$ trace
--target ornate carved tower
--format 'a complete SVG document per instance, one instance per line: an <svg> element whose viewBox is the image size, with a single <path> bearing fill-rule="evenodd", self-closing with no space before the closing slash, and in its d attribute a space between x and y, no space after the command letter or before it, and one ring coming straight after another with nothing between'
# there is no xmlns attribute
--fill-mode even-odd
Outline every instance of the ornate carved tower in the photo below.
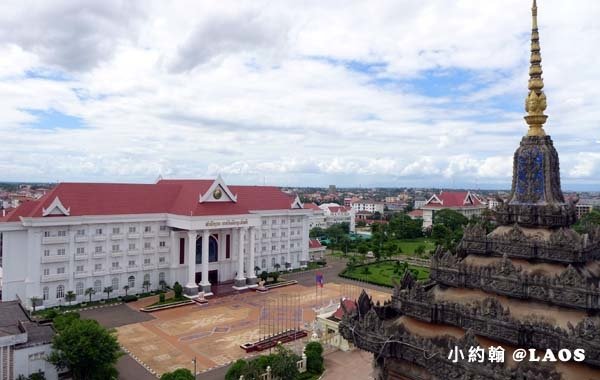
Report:
<svg viewBox="0 0 600 380"><path fill-rule="evenodd" d="M395 287L391 300L382 306L374 305L364 292L359 299L357 310L344 316L339 331L358 347L373 352L378 379L419 380L459 380L474 379L517 380L600 379L600 228L594 227L580 235L569 227L575 222L574 204L566 203L560 187L559 159L551 138L544 132L546 101L543 86L539 34L537 24L537 4L534 0L532 10L531 56L525 120L530 128L515 153L511 197L496 212L498 226L489 233L483 224L466 226L464 235L455 252L438 249L432 258L430 281L417 283L407 271L401 283ZM472 347L503 347L506 351L506 363L517 348L536 349L542 356L549 350L556 354L562 349L585 349L585 359L581 362L553 363L525 362L506 364L491 363L488 356L483 361L451 360L447 353L455 346L466 353Z"/></svg>

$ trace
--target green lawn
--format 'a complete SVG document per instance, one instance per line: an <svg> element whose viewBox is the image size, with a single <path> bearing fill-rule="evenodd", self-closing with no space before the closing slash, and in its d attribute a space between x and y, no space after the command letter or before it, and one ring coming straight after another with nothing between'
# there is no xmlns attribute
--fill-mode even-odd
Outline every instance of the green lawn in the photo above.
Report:
<svg viewBox="0 0 600 380"><path fill-rule="evenodd" d="M399 281L403 274L404 273L393 273L396 266L394 262L388 261L384 261L356 267L351 270L347 269L340 274L343 276L362 281L364 281L383 286L393 286L392 277L394 277ZM429 269L427 268L409 265L409 269L416 271L418 280L425 280L429 278ZM367 275L364 271L367 267L369 271Z"/></svg>
<svg viewBox="0 0 600 380"><path fill-rule="evenodd" d="M413 254L415 250L418 246L423 245L426 251L433 251L435 248L435 244L432 239L424 237L423 238L411 239L400 240L399 243L403 254Z"/></svg>

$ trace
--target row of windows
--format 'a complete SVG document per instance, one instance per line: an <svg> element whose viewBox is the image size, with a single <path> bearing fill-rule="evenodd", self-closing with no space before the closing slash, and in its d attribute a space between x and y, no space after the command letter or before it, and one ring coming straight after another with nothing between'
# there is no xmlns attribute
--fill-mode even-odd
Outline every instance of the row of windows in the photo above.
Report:
<svg viewBox="0 0 600 380"><path fill-rule="evenodd" d="M298 235L302 235L300 231L290 230L290 236ZM286 237L287 235L286 231L281 231L280 233L280 237ZM272 233L271 231L271 237L278 237L277 231L273 231ZM263 232L262 234L262 238L266 239L267 237L267 232Z"/></svg>
<svg viewBox="0 0 600 380"><path fill-rule="evenodd" d="M291 218L290 219L290 223L301 222L302 220L301 216L297 218L293 217ZM274 219L276 218L272 219L270 224L273 225L277 224L278 219ZM280 224L285 225L287 222L287 218L286 220L285 218L280 220ZM262 221L262 225L268 225L268 219L263 219Z"/></svg>
<svg viewBox="0 0 600 380"><path fill-rule="evenodd" d="M261 247L261 251L263 252L267 252L267 247L268 246L264 245ZM275 245L271 245L271 251L276 251L277 249L277 245L273 244ZM295 246L296 248L296 243L291 242L290 245L290 249L293 249ZM281 250L285 250L286 248L286 244L281 244L280 247ZM300 244L298 244L298 247L300 247Z"/></svg>
<svg viewBox="0 0 600 380"><path fill-rule="evenodd" d="M279 263L281 268L285 268L286 266L287 260L285 256L281 256L280 258L280 262ZM261 266L259 267L263 270L269 269L267 267L267 259L263 258L261 261ZM276 258L272 256L270 264L270 268L274 268L277 263L278 265ZM297 255L297 262L301 261L300 260L300 255Z"/></svg>
<svg viewBox="0 0 600 380"><path fill-rule="evenodd" d="M58 248L55 255L62 256L66 255L66 248ZM113 244L111 248L112 248L112 252L120 252L121 249L120 244ZM85 254L85 247L76 247L76 254L78 255ZM129 243L128 250L133 251L137 249L136 243ZM144 242L144 249L148 250L149 249L153 249L151 242ZM95 253L103 253L103 246L95 246ZM166 241L159 241L159 248L167 248ZM50 249L44 249L44 256L50 256Z"/></svg>
<svg viewBox="0 0 600 380"><path fill-rule="evenodd" d="M86 230L84 229L76 229L76 236L86 236ZM60 230L56 232L56 236L61 237L66 237L67 231L65 230ZM95 235L104 235L104 229L99 227L95 229ZM112 227L112 234L121 234L121 228L119 227ZM129 226L128 231L130 233L137 233L137 226ZM144 233L152 233L152 226L146 225L148 226L144 226ZM159 225L159 231L167 231L168 227L165 225ZM52 232L50 231L44 231L44 237L52 237Z"/></svg>
<svg viewBox="0 0 600 380"><path fill-rule="evenodd" d="M75 290L75 295L78 296L100 293L105 291L101 280L99 279L94 281L93 287L85 289L84 282L81 281L76 283ZM66 294L64 285L57 285L55 293L56 299L60 299L64 298ZM120 288L119 278L114 276L111 280L110 291L114 291L118 292ZM136 285L136 278L132 275L127 278L126 286L130 289L134 289ZM150 274L146 273L143 278L142 286L152 286ZM42 289L42 296L43 300L49 300L50 288L47 286ZM166 282L166 275L164 272L160 272L158 277L159 285Z"/></svg>
<svg viewBox="0 0 600 380"><path fill-rule="evenodd" d="M81 273L85 271L85 265L76 265L76 273ZM93 266L95 271L101 271L103 266L102 263L97 263ZM57 267L56 270L56 274L65 274L65 267ZM120 268L120 264L117 260L112 263L112 269L116 269ZM144 265L151 265L152 263L151 258L144 258ZM128 267L136 267L136 260L129 260ZM43 272L44 276L50 276L50 268L44 268ZM166 257L160 257L158 262L162 264L166 262Z"/></svg>

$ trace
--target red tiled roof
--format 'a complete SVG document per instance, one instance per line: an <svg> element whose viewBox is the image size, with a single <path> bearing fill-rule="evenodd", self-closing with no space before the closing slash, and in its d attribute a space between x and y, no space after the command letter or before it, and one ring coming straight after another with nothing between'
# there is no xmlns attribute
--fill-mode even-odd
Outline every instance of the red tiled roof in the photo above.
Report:
<svg viewBox="0 0 600 380"><path fill-rule="evenodd" d="M304 206L305 209L311 209L319 211L321 210L318 205L315 205L317 204L310 202L312 203L305 203Z"/></svg>
<svg viewBox="0 0 600 380"><path fill-rule="evenodd" d="M431 197L423 207L424 208L437 208L441 207L445 208L472 207L482 206L483 204L474 194L466 191L457 192L455 191L442 191L439 195L435 195ZM472 202L472 203L467 202L467 198L468 194Z"/></svg>
<svg viewBox="0 0 600 380"><path fill-rule="evenodd" d="M206 215L225 215L246 214L252 210L269 210L290 209L295 197L283 192L278 187L264 186L228 186L231 192L237 196L237 202L199 202L200 196L206 192L214 181L210 180L162 180L155 184L74 183L62 183L38 200L25 202L9 215L7 221L18 221L20 217L41 217L44 210L58 197L65 208L69 209L71 216L164 213L199 216Z"/></svg>
<svg viewBox="0 0 600 380"><path fill-rule="evenodd" d="M417 209L409 212L408 215L412 217L423 217L423 210L419 209Z"/></svg>
<svg viewBox="0 0 600 380"><path fill-rule="evenodd" d="M355 302L349 299L344 299L342 302L347 311L350 312L355 309L356 309L357 306ZM330 316L338 320L341 320L344 314L344 310L340 305L337 310Z"/></svg>
<svg viewBox="0 0 600 380"><path fill-rule="evenodd" d="M321 243L316 239L310 239L309 242L309 249L317 249L323 247Z"/></svg>
<svg viewBox="0 0 600 380"><path fill-rule="evenodd" d="M330 206L329 209L329 211L333 213L342 212L346 212L350 210L350 207L342 206Z"/></svg>

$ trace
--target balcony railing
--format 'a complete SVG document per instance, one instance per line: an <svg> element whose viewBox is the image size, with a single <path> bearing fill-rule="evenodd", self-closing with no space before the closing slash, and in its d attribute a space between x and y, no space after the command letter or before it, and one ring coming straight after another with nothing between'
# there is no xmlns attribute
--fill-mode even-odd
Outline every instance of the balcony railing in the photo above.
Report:
<svg viewBox="0 0 600 380"><path fill-rule="evenodd" d="M134 256L139 254L140 253L140 249L138 248L134 248L136 249L130 249L127 251L127 255Z"/></svg>
<svg viewBox="0 0 600 380"><path fill-rule="evenodd" d="M154 247L150 247L148 248L144 248L143 251L144 254L152 254L156 252L156 248Z"/></svg>
<svg viewBox="0 0 600 380"><path fill-rule="evenodd" d="M76 254L74 257L75 260L85 260L89 259L89 255L85 253L81 254Z"/></svg>
<svg viewBox="0 0 600 380"><path fill-rule="evenodd" d="M124 251L120 250L118 251L111 251L111 257L122 257L124 255Z"/></svg>
<svg viewBox="0 0 600 380"><path fill-rule="evenodd" d="M74 274L74 278L85 278L89 277L90 273L87 271L84 271L80 272L75 272Z"/></svg>
<svg viewBox="0 0 600 380"><path fill-rule="evenodd" d="M122 273L126 270L124 269L126 268L118 266L120 267L111 267L110 269L110 273L113 274L118 273Z"/></svg>
<svg viewBox="0 0 600 380"><path fill-rule="evenodd" d="M157 266L159 267L157 268L167 268L169 266L169 262L159 262Z"/></svg>
<svg viewBox="0 0 600 380"><path fill-rule="evenodd" d="M93 276L97 276L106 275L108 272L106 268L101 268L103 269L97 269L99 270L94 269L92 274Z"/></svg>
<svg viewBox="0 0 600 380"><path fill-rule="evenodd" d="M42 275L41 281L43 282L47 282L58 281L67 280L68 277L66 273L62 273L64 274L56 274Z"/></svg>
<svg viewBox="0 0 600 380"><path fill-rule="evenodd" d="M126 272L132 272L139 271L139 266L137 265L133 265L135 266L128 266L126 270L128 271Z"/></svg>
<svg viewBox="0 0 600 380"><path fill-rule="evenodd" d="M138 232L131 232L127 234L128 239L136 239L140 238L141 234Z"/></svg>
<svg viewBox="0 0 600 380"><path fill-rule="evenodd" d="M156 232L152 231L148 232L144 232L143 235L146 238L151 238L156 236Z"/></svg>
<svg viewBox="0 0 600 380"><path fill-rule="evenodd" d="M87 242L88 240L88 236L84 235L75 235L74 240L76 242Z"/></svg>
<svg viewBox="0 0 600 380"><path fill-rule="evenodd" d="M143 265L143 269L152 269L156 268L156 264L152 263L144 263Z"/></svg>
<svg viewBox="0 0 600 380"><path fill-rule="evenodd" d="M41 261L43 263L49 263L64 262L69 261L69 257L66 255L52 255L50 256L42 256Z"/></svg>
<svg viewBox="0 0 600 380"><path fill-rule="evenodd" d="M158 236L169 236L169 230L159 230L158 232Z"/></svg>
<svg viewBox="0 0 600 380"><path fill-rule="evenodd" d="M158 252L166 253L169 252L170 248L169 246L165 246L161 247L159 245L158 249Z"/></svg>
<svg viewBox="0 0 600 380"><path fill-rule="evenodd" d="M44 236L46 237L42 237L42 244L60 244L67 243L69 239L65 236Z"/></svg>
<svg viewBox="0 0 600 380"><path fill-rule="evenodd" d="M95 234L97 235L93 235L92 240L95 241L105 241L107 238L107 236L103 234Z"/></svg>
<svg viewBox="0 0 600 380"><path fill-rule="evenodd" d="M115 234L111 234L111 240L120 240L124 239L125 235L122 233L113 233Z"/></svg>
<svg viewBox="0 0 600 380"><path fill-rule="evenodd" d="M102 258L106 257L107 253L104 251L100 251L102 252L94 252L92 255L93 258Z"/></svg>

